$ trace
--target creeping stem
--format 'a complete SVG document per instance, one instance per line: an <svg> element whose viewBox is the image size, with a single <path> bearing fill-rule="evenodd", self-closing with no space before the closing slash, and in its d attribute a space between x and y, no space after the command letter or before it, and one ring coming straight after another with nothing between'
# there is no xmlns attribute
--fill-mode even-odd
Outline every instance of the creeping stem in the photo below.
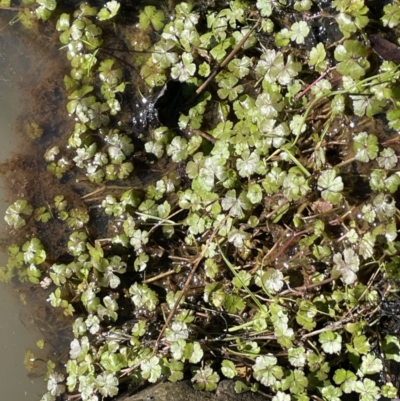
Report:
<svg viewBox="0 0 400 401"><path fill-rule="evenodd" d="M234 57L246 42L250 36L260 24L263 18L259 18L256 23L243 37L235 47L230 53L214 70L204 83L196 90L195 97L201 94L216 76Z"/></svg>

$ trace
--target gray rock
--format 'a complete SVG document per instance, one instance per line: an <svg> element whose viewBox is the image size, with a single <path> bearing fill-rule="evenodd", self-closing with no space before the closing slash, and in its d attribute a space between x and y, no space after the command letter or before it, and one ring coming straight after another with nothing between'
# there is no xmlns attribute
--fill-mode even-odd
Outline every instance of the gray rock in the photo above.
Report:
<svg viewBox="0 0 400 401"><path fill-rule="evenodd" d="M250 392L239 394L235 393L234 388L234 381L224 380L220 382L216 391L212 393L193 389L191 382L189 381L180 382L176 383L164 382L157 384L142 391L137 394L129 396L125 398L118 399L118 401L233 401L265 401L267 398L259 394L255 394Z"/></svg>

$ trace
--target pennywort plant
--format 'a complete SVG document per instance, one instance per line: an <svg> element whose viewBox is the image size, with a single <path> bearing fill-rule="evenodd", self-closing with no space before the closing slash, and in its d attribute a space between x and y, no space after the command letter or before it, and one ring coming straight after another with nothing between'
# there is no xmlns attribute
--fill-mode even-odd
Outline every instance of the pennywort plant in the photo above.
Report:
<svg viewBox="0 0 400 401"><path fill-rule="evenodd" d="M100 9L82 3L74 13L61 13L55 25L72 71L64 78L66 113L76 122L65 143L51 147L44 153L48 171L59 178L75 177L83 189L77 199L57 192L44 206L20 198L5 211L10 230L26 234L27 240L9 246L9 260L0 277L9 282L16 271L21 280L51 285L50 304L75 318L69 358L64 372L49 367L47 401L63 393L86 401L115 396L126 381L137 387L163 378L174 382L190 376L195 388L213 392L223 376L234 380L237 392L263 390L274 400L337 400L355 396L364 401L396 396L390 359L398 363L400 347L397 337L398 285L398 154L398 60L380 59L368 38L377 23L393 28L397 25L396 0L381 8L381 21L372 21L372 13L363 0L339 0L321 9L315 1L231 1L228 5L202 6L182 1L172 10L146 6L128 28L119 23L119 2L109 1ZM141 77L135 93L125 63L106 49L103 33L111 27L110 20L120 29L120 40L133 50L142 49L133 62ZM63 225L66 257L52 261L36 232L43 226ZM134 126L125 123L129 95L146 105L147 113L133 116ZM150 182L136 184L143 168L162 172ZM315 28L335 24L335 33ZM177 92L170 94L168 82L177 82ZM135 126L145 118L146 131ZM161 123L163 113L171 117Z"/></svg>

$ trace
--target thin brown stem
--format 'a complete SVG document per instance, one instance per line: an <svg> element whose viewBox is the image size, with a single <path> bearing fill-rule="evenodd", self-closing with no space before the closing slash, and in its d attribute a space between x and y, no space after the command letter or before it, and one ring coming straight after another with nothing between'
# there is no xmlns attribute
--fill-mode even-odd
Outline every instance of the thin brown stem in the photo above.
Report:
<svg viewBox="0 0 400 401"><path fill-rule="evenodd" d="M293 289L286 290L280 293L279 292L279 296L282 296L293 293L294 292L303 292L310 289L324 285L329 283L335 280L335 279L331 277L320 282L308 285L304 285Z"/></svg>
<svg viewBox="0 0 400 401"><path fill-rule="evenodd" d="M87 199L94 195L101 193L106 190L128 190L133 189L142 190L143 188L144 187L136 186L138 187L132 186L127 186L129 187L114 185L112 185L108 186L104 185L95 190L81 197L81 199L87 201L85 202L95 201L99 199L101 199L101 197L97 197L92 199Z"/></svg>
<svg viewBox="0 0 400 401"><path fill-rule="evenodd" d="M309 91L311 90L313 86L314 86L321 80L330 72L336 68L337 67L331 67L323 73L314 81L309 85L301 92L294 97L294 100L297 101Z"/></svg>
<svg viewBox="0 0 400 401"><path fill-rule="evenodd" d="M274 257L275 260L285 252L288 248L294 241L297 237L303 234L310 232L310 229L306 229L308 230L305 230L295 233L290 239L277 253Z"/></svg>
<svg viewBox="0 0 400 401"><path fill-rule="evenodd" d="M197 89L194 97L196 97L202 93L206 88L214 79L218 74L234 57L239 51L246 42L250 36L257 28L260 24L263 18L259 18L255 24L240 41L231 52L214 70L211 74L201 86ZM191 101L188 102L191 103Z"/></svg>
<svg viewBox="0 0 400 401"><path fill-rule="evenodd" d="M343 167L343 166L353 162L354 160L355 162L355 158L353 157L351 158L346 160L334 166L336 168L338 168Z"/></svg>
<svg viewBox="0 0 400 401"><path fill-rule="evenodd" d="M151 283L160 279L171 275L175 273L175 270L170 270L166 272L165 272L147 279L143 280L143 283L146 284Z"/></svg>
<svg viewBox="0 0 400 401"><path fill-rule="evenodd" d="M212 143L215 144L216 140L217 139L208 134L200 130L196 129L192 132L201 136Z"/></svg>
<svg viewBox="0 0 400 401"><path fill-rule="evenodd" d="M196 260L192 269L182 289L182 291L179 295L175 303L166 320L164 325L161 330L157 339L155 348L154 353L158 350L158 346L165 331L169 325L183 297L186 293L188 291L189 285L192 280L197 269L203 259L204 255L207 251L210 244L219 230L220 226L224 224L228 217L227 215L221 222L218 226L213 232L208 239L204 248Z"/></svg>
<svg viewBox="0 0 400 401"><path fill-rule="evenodd" d="M85 195L80 198L83 199L83 200L88 198L99 193L103 192L106 188L107 187L103 185L103 186Z"/></svg>
<svg viewBox="0 0 400 401"><path fill-rule="evenodd" d="M353 317L355 316L349 316L349 317L342 319L339 321L333 323L323 328L310 333L308 333L302 336L301 340L320 334L327 331L333 331L337 330L341 328L348 322L355 318ZM365 311L359 311L360 314Z"/></svg>

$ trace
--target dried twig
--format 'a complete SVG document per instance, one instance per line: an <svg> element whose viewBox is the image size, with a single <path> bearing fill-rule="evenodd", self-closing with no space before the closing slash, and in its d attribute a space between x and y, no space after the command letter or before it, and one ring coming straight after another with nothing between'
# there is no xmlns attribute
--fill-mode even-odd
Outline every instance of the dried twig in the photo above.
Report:
<svg viewBox="0 0 400 401"><path fill-rule="evenodd" d="M259 18L254 26L243 37L240 41L230 53L214 70L211 74L201 86L197 89L194 97L196 97L202 93L206 88L213 80L220 71L231 61L241 48L246 42L250 36L260 24L262 22L262 18Z"/></svg>
<svg viewBox="0 0 400 401"><path fill-rule="evenodd" d="M175 314L180 302L187 291L194 275L204 256L207 251L210 244L214 238L218 231L220 227L224 224L228 217L228 214L215 229L208 239L203 250L197 258L187 279L182 289L181 293L180 293L163 326L156 341L153 354L157 351L159 344L166 329L169 325L172 319Z"/></svg>
<svg viewBox="0 0 400 401"><path fill-rule="evenodd" d="M335 280L335 279L331 277L321 281L321 282L316 283L307 285L299 286L301 287L296 287L293 289L289 289L282 292L277 295L282 296L295 292L303 292L312 288L313 288L327 284Z"/></svg>

